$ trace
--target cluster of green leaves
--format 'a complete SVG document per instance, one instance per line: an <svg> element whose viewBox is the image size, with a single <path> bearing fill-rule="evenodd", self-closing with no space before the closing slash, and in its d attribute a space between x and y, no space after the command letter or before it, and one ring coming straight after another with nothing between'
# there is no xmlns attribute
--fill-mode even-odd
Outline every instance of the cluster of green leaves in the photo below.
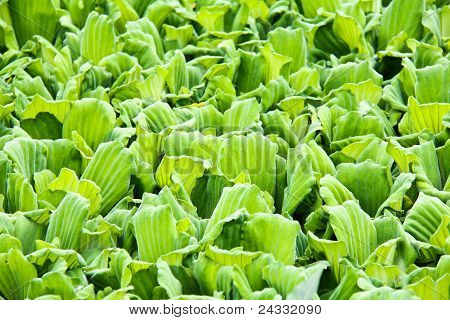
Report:
<svg viewBox="0 0 450 320"><path fill-rule="evenodd" d="M450 6L447 0L39 0L3 0L0 9L0 299L434 299L449 299L450 275L450 61Z"/></svg>

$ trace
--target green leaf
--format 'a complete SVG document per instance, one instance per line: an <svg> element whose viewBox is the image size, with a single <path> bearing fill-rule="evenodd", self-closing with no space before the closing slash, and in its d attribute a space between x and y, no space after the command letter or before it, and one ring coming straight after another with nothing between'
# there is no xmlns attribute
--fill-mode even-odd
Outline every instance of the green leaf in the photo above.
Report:
<svg viewBox="0 0 450 320"><path fill-rule="evenodd" d="M137 242L139 259L143 261L151 262L155 262L162 256L173 251L184 247L188 245L189 239L188 235L177 230L177 223L170 207L166 205L152 206L148 206L144 205L132 218L133 230Z"/></svg>
<svg viewBox="0 0 450 320"><path fill-rule="evenodd" d="M279 110L275 110L264 114L261 117L264 128L266 134L277 134L281 138L287 142L291 147L295 147L298 144L299 140L295 133L292 129L291 125L291 121L287 113L281 112Z"/></svg>
<svg viewBox="0 0 450 320"><path fill-rule="evenodd" d="M90 98L88 99L83 99L73 103L70 110L64 118L63 129L63 138L72 139L72 132L75 131L80 135L92 150L96 150L100 143L104 142L111 133L114 127L115 121L115 114L113 108L108 103Z"/></svg>
<svg viewBox="0 0 450 320"><path fill-rule="evenodd" d="M130 21L134 21L139 19L139 16L133 7L132 4L127 1L123 0L112 0L110 4L110 14L116 26L119 30L123 32L125 28L126 23Z"/></svg>
<svg viewBox="0 0 450 320"><path fill-rule="evenodd" d="M58 16L56 4L50 0L45 0L41 2L25 3L19 0L11 0L9 3L12 22L14 28L14 32L20 47L22 47L28 40L32 40L35 35L40 35L48 40L53 42L56 32L58 24Z"/></svg>
<svg viewBox="0 0 450 320"><path fill-rule="evenodd" d="M242 239L244 250L253 251L261 251L267 253L271 253L277 260L282 262L287 265L293 265L296 257L296 239L300 229L299 224L284 217L279 215L269 215L261 213L255 213L257 214L250 215L248 219L242 226Z"/></svg>
<svg viewBox="0 0 450 320"><path fill-rule="evenodd" d="M424 12L425 3L421 0L413 0L406 5L400 0L392 0L381 17L381 23L379 43L378 47L382 49L385 48L389 41L395 36L404 31L406 32L409 38L418 38L422 32L422 27L421 23Z"/></svg>
<svg viewBox="0 0 450 320"><path fill-rule="evenodd" d="M137 122L138 126L151 132L158 133L171 126L174 126L178 124L178 121L175 114L168 104L159 101L153 104L152 104L140 112L138 116L136 117L135 122Z"/></svg>
<svg viewBox="0 0 450 320"><path fill-rule="evenodd" d="M346 42L351 50L356 50L360 53L368 53L369 51L368 46L364 37L363 27L359 23L357 19L351 16L343 14L343 12L338 11L335 18L333 26L333 32L339 37Z"/></svg>
<svg viewBox="0 0 450 320"><path fill-rule="evenodd" d="M97 64L103 58L115 52L116 50L115 33L113 24L109 17L105 15L100 15L93 10L89 15L82 33L80 48L80 52L81 56L92 61Z"/></svg>
<svg viewBox="0 0 450 320"><path fill-rule="evenodd" d="M418 298L412 291L403 289L396 290L388 287L381 287L370 290L366 291L358 292L354 294L349 298L352 300L417 300Z"/></svg>
<svg viewBox="0 0 450 320"><path fill-rule="evenodd" d="M404 229L418 240L425 242L429 242L434 233L437 231L445 215L449 216L449 207L443 203L437 198L420 193L418 198L414 205L408 213L403 224Z"/></svg>
<svg viewBox="0 0 450 320"><path fill-rule="evenodd" d="M434 143L433 141L421 141L420 145L416 145L410 148L413 154L418 157L419 161L413 164L413 170L417 175L418 187L420 191L425 184L427 186L423 189L428 189L428 187L441 189L442 185L441 184L440 174L438 160Z"/></svg>
<svg viewBox="0 0 450 320"><path fill-rule="evenodd" d="M162 261L157 261L158 275L158 282L166 291L169 298L173 298L182 294L182 286L180 282L175 278L171 271L169 266L166 262Z"/></svg>
<svg viewBox="0 0 450 320"><path fill-rule="evenodd" d="M19 250L15 249L11 249L6 253L0 253L0 291L2 295L8 299L15 300L22 300L27 297L27 293L31 280L37 277L37 272L34 266L29 262L27 260Z"/></svg>
<svg viewBox="0 0 450 320"><path fill-rule="evenodd" d="M79 246L82 228L87 218L89 207L89 201L75 193L69 191L51 217L46 236L46 241L51 242L56 238L58 238L60 247L64 249L71 249L78 250Z"/></svg>
<svg viewBox="0 0 450 320"><path fill-rule="evenodd" d="M0 254L9 253L7 252L11 249L16 249L20 251L22 250L20 241L16 238L8 234L1 234L0 237Z"/></svg>
<svg viewBox="0 0 450 320"><path fill-rule="evenodd" d="M160 187L167 186L172 186L175 184L180 183L189 196L191 194L192 190L195 186L197 179L203 176L204 170L208 168L209 164L200 159L184 156L178 157L164 156L156 172L156 181Z"/></svg>
<svg viewBox="0 0 450 320"><path fill-rule="evenodd" d="M292 30L287 28L278 28L268 33L268 40L271 44L274 50L278 53L284 56L289 57L293 60L290 66L291 73L297 72L301 67L306 66L307 50L306 40L302 29L296 29Z"/></svg>
<svg viewBox="0 0 450 320"><path fill-rule="evenodd" d="M223 143L221 147L218 161L220 171L229 179L234 179L246 169L253 184L257 185L262 190L274 194L275 189L276 159L277 146L268 139L259 133L253 133L247 136L234 135Z"/></svg>
<svg viewBox="0 0 450 320"><path fill-rule="evenodd" d="M224 16L228 10L228 5L213 5L211 6L202 6L197 13L197 20L208 32L215 31L224 31Z"/></svg>
<svg viewBox="0 0 450 320"><path fill-rule="evenodd" d="M252 98L247 100L233 102L231 106L228 110L224 112L223 123L223 129L224 133L244 130L255 124L259 119L259 105L256 99Z"/></svg>
<svg viewBox="0 0 450 320"><path fill-rule="evenodd" d="M6 143L3 150L8 156L11 160L16 166L17 170L25 176L30 182L33 181L33 176L35 172L39 172L46 168L47 160L46 158L47 154L47 149L44 144L36 140L29 139L25 138L19 138Z"/></svg>
<svg viewBox="0 0 450 320"><path fill-rule="evenodd" d="M302 145L304 152L310 156L311 160L311 164L313 171L321 177L328 175L335 175L336 171L335 167L332 161L328 156L326 152L317 144L315 140L311 140L306 144Z"/></svg>
<svg viewBox="0 0 450 320"><path fill-rule="evenodd" d="M348 256L346 245L344 241L336 241L321 239L316 236L311 232L308 231L308 240L311 250L315 252L322 254L330 264L331 269L333 273L334 278L338 281L340 281L344 275L345 269L340 260L344 257Z"/></svg>
<svg viewBox="0 0 450 320"><path fill-rule="evenodd" d="M435 233L431 236L430 241L431 244L441 248L445 248L447 239L448 239L450 235L450 231L449 227L450 223L450 216L448 215L444 215L442 219L441 223Z"/></svg>
<svg viewBox="0 0 450 320"><path fill-rule="evenodd" d="M295 149L290 149L288 152L287 167L287 186L284 191L284 196L283 201L282 212L288 214L292 214L300 203L311 191L315 181L311 165L311 157L308 155L299 155Z"/></svg>
<svg viewBox="0 0 450 320"><path fill-rule="evenodd" d="M309 88L320 89L320 74L317 70L306 67L302 67L297 71L289 76L289 83L292 89L301 92Z"/></svg>
<svg viewBox="0 0 450 320"><path fill-rule="evenodd" d="M77 174L81 173L82 163L82 151L78 149L77 145L75 143L76 139L81 137L74 135L73 137L73 141L65 139L51 140L46 140L42 141L47 148L47 169L52 171L55 175L59 174L62 169L65 168L75 171ZM85 152L92 152L91 150Z"/></svg>
<svg viewBox="0 0 450 320"><path fill-rule="evenodd" d="M389 207L397 211L401 211L403 207L403 199L407 192L411 189L413 181L415 180L415 175L408 173L401 173L395 180L391 188L390 193L387 199L380 206L377 211L377 216L381 214L385 208Z"/></svg>
<svg viewBox="0 0 450 320"><path fill-rule="evenodd" d="M279 75L284 75L288 69L292 60L292 58L280 54L274 51L272 44L267 44L259 50L266 61L265 83L268 84L273 80L275 80L281 76Z"/></svg>
<svg viewBox="0 0 450 320"><path fill-rule="evenodd" d="M353 194L338 180L334 177L330 175L327 175L320 179L320 195L324 201L328 206L342 205L345 201L350 200L356 200Z"/></svg>
<svg viewBox="0 0 450 320"><path fill-rule="evenodd" d="M170 25L164 24L163 28L166 34L164 43L166 48L170 50L171 49L183 49L190 41L194 36L194 29L192 25L187 25L179 27L175 27Z"/></svg>
<svg viewBox="0 0 450 320"><path fill-rule="evenodd" d="M252 265L252 264L262 253L258 253L248 252L240 250L228 251L219 249L211 246L207 246L205 251L199 254L198 259L194 261L193 269L194 277L199 284L200 292L205 294L212 295L214 291L217 291L219 287L225 285L218 282L223 278L223 274L233 270L229 267L237 266L243 270ZM228 278L224 284L228 283L230 279ZM249 276L246 271L246 276Z"/></svg>
<svg viewBox="0 0 450 320"><path fill-rule="evenodd" d="M63 168L57 178L53 180L47 185L46 189L52 192L58 191L73 192L77 193L90 201L89 210L89 217L91 217L98 213L101 206L102 199L100 193L100 188L96 184L91 181L83 179L79 180L75 173L69 169Z"/></svg>
<svg viewBox="0 0 450 320"><path fill-rule="evenodd" d="M349 63L340 65L332 69L324 85L325 92L329 92L334 89L336 89L347 83L352 83L356 84L370 79L377 85L382 85L382 76L373 69L368 61L366 61L358 64L354 63Z"/></svg>
<svg viewBox="0 0 450 320"><path fill-rule="evenodd" d="M89 164L81 177L82 179L91 180L101 189L102 205L99 213L104 215L125 195L129 188L131 176L135 173L136 169L134 158L128 149L124 148L119 141L102 143L98 148ZM103 165L108 162L108 166Z"/></svg>
<svg viewBox="0 0 450 320"><path fill-rule="evenodd" d="M170 92L174 94L179 94L182 89L188 87L188 75L187 71L186 62L184 55L181 51L176 51L168 66L166 79L168 87Z"/></svg>
<svg viewBox="0 0 450 320"><path fill-rule="evenodd" d="M287 296L287 300L312 300L316 297L323 270L329 266L325 263L319 262L316 266L310 267L308 271L308 278L295 287Z"/></svg>
<svg viewBox="0 0 450 320"><path fill-rule="evenodd" d="M363 136L373 134L379 138L383 138L385 137L383 121L379 117L370 115L362 116L359 112L355 111L350 111L345 115L340 117L336 120L336 124L333 130L333 141L347 139L351 137L359 136Z"/></svg>
<svg viewBox="0 0 450 320"><path fill-rule="evenodd" d="M7 177L6 182L8 186L7 199L8 211L12 213L19 211L25 211L34 210L38 208L37 197L29 180L19 173L10 173Z"/></svg>
<svg viewBox="0 0 450 320"><path fill-rule="evenodd" d="M306 17L315 17L317 14L318 9L323 8L323 10L327 11L328 12L335 12L340 6L342 1L340 0L308 0L302 2L303 10L305 14Z"/></svg>
<svg viewBox="0 0 450 320"><path fill-rule="evenodd" d="M372 216L374 216L381 205L388 198L392 183L392 178L388 167L385 167L375 163L371 160L367 160L358 164L341 164L337 166L336 178L360 201L361 207L364 210Z"/></svg>
<svg viewBox="0 0 450 320"><path fill-rule="evenodd" d="M342 205L337 206L327 207L330 214L330 223L338 240L344 242L350 256L356 260L359 264L363 264L375 248L377 241L377 235L375 227L369 215L362 210L356 201L345 201Z"/></svg>
<svg viewBox="0 0 450 320"><path fill-rule="evenodd" d="M18 50L19 46L17 42L16 36L13 29L11 16L10 12L9 5L8 3L3 3L1 6L2 16L2 20L0 24L1 32L1 41L3 47L4 45L7 49L11 49Z"/></svg>
<svg viewBox="0 0 450 320"><path fill-rule="evenodd" d="M411 133L421 132L425 129L430 131L435 134L439 133L444 130L443 119L446 114L450 111L450 103L431 103L419 105L417 101L412 96L408 101L408 110L407 117L409 129Z"/></svg>
<svg viewBox="0 0 450 320"><path fill-rule="evenodd" d="M322 270L327 267L327 263L322 261L312 265L307 268L303 267L286 266L279 262L275 262L267 266L263 270L263 279L267 281L270 286L275 288L285 299L289 297L296 299L296 292L301 284L306 281L307 281L310 276L314 276L318 270ZM320 279L315 278L316 286Z"/></svg>
<svg viewBox="0 0 450 320"><path fill-rule="evenodd" d="M450 282L450 275L447 274L436 280L433 280L430 276L426 276L417 282L413 284L408 285L408 288L413 291L415 295L419 296L422 300L449 300L449 294L448 289Z"/></svg>
<svg viewBox="0 0 450 320"><path fill-rule="evenodd" d="M39 209L21 213L17 212L14 216L15 223L13 236L20 240L23 254L33 253L37 246L36 242L45 237L48 222L50 214L48 209Z"/></svg>
<svg viewBox="0 0 450 320"><path fill-rule="evenodd" d="M367 101L374 104L378 104L382 98L383 90L380 85L375 83L373 79L368 79L368 80L360 82L356 84L352 83L345 83L340 87L336 89L331 91L329 95L337 95L340 93L349 92L353 94L360 102Z"/></svg>
<svg viewBox="0 0 450 320"><path fill-rule="evenodd" d="M246 209L250 214L259 212L264 213L271 213L272 211L271 204L268 203L266 196L256 185L237 184L232 187L225 187L215 209L212 214L211 218L205 230L205 239L209 232L221 221L240 209Z"/></svg>
<svg viewBox="0 0 450 320"><path fill-rule="evenodd" d="M447 107L450 102L450 94L448 91L448 84L450 80L449 71L450 71L448 62L445 66L436 65L417 70L417 81L415 85L416 97L418 101L422 104L429 104L437 102L440 103L446 103ZM438 119L442 116L438 115Z"/></svg>
<svg viewBox="0 0 450 320"><path fill-rule="evenodd" d="M236 83L238 90L243 93L249 92L255 89L257 89L263 78L265 70L259 66L264 65L265 61L263 57L260 53L246 52L248 51L238 50L240 61L238 71L238 75Z"/></svg>
<svg viewBox="0 0 450 320"><path fill-rule="evenodd" d="M48 113L54 115L57 120L62 124L65 116L70 109L70 101L53 101L45 99L39 95L35 95L29 104L28 104L20 115L23 120L31 119L35 119L40 113Z"/></svg>

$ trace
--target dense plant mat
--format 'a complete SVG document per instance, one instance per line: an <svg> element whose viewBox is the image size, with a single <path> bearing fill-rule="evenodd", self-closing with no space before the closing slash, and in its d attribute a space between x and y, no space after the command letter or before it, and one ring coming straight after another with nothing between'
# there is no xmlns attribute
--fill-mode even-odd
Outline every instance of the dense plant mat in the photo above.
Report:
<svg viewBox="0 0 450 320"><path fill-rule="evenodd" d="M156 0L3 0L0 9L0 299L449 299L450 273L450 61L450 4L444 0Z"/></svg>

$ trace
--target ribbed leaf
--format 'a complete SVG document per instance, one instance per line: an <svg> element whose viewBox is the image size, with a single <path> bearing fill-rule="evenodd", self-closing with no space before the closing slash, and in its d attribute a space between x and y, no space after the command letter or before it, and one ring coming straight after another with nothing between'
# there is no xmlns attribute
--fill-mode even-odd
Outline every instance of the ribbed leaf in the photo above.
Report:
<svg viewBox="0 0 450 320"><path fill-rule="evenodd" d="M303 9L306 17L315 17L317 14L317 9L322 8L326 11L331 12L335 12L340 6L342 1L340 0L307 0L302 2Z"/></svg>
<svg viewBox="0 0 450 320"><path fill-rule="evenodd" d="M83 179L79 180L75 173L69 169L63 168L60 173L58 177L49 183L46 189L53 192L61 190L67 192L74 192L87 199L90 201L89 210L89 215L90 217L98 213L101 205L102 199L100 195L100 189L94 182L87 180Z"/></svg>
<svg viewBox="0 0 450 320"><path fill-rule="evenodd" d="M418 240L425 242L429 242L431 237L438 229L442 221L444 215L449 215L449 207L436 198L421 193L419 197L407 215L404 222L404 229Z"/></svg>
<svg viewBox="0 0 450 320"><path fill-rule="evenodd" d="M3 150L8 156L11 160L16 166L17 170L21 173L31 182L33 178L34 173L46 169L47 161L46 157L47 155L47 148L40 142L36 140L29 139L23 138L19 138L6 143Z"/></svg>
<svg viewBox="0 0 450 320"><path fill-rule="evenodd" d="M268 266L263 269L263 279L267 281L270 286L275 288L285 299L289 296L291 296L293 292L299 285L305 281L318 270L324 270L327 266L327 262L322 261L312 265L308 268L303 267L285 266L280 262L276 262ZM316 278L317 283L319 279Z"/></svg>
<svg viewBox="0 0 450 320"><path fill-rule="evenodd" d="M180 183L184 188L188 195L190 195L196 183L197 179L203 176L205 168L208 168L208 164L202 160L186 156L178 157L165 156L162 160L156 172L156 181L160 187L167 186L172 186L177 183Z"/></svg>
<svg viewBox="0 0 450 320"><path fill-rule="evenodd" d="M329 92L333 89L336 89L347 83L359 83L370 79L377 85L382 85L382 76L375 71L371 66L369 62L365 61L358 64L352 63L342 64L337 67L332 69L324 85L325 92Z"/></svg>
<svg viewBox="0 0 450 320"><path fill-rule="evenodd" d="M181 89L188 87L188 77L185 57L180 51L176 51L176 53L170 62L168 68L167 72L168 72L166 80L168 86L171 93L175 94L179 94Z"/></svg>
<svg viewBox="0 0 450 320"><path fill-rule="evenodd" d="M100 213L105 214L123 197L128 190L131 176L135 173L136 169L134 158L127 148L126 150L119 141L101 144L97 150L81 178L93 181L101 190L101 196L103 200Z"/></svg>
<svg viewBox="0 0 450 320"><path fill-rule="evenodd" d="M95 63L99 63L101 59L115 52L116 48L114 28L113 24L109 17L105 15L100 15L93 10L89 15L82 33L80 50L81 55L87 59L91 60Z"/></svg>
<svg viewBox="0 0 450 320"><path fill-rule="evenodd" d="M37 2L34 1L30 2L26 2L19 0L9 0L11 16L15 34L19 45L21 48L27 41L32 39L35 35L40 35L52 42L53 42L58 24L58 19L57 8L52 0L45 0Z"/></svg>
<svg viewBox="0 0 450 320"><path fill-rule="evenodd" d="M317 252L323 254L330 265L334 277L337 281L341 280L344 274L345 268L341 262L340 259L348 255L345 242L343 241L336 241L321 239L316 236L311 232L308 232L308 240L310 245L313 252Z"/></svg>
<svg viewBox="0 0 450 320"><path fill-rule="evenodd" d="M137 117L135 121L137 122L139 126L148 130L152 132L158 133L171 126L178 124L178 121L175 114L168 104L161 102L156 102L143 110Z"/></svg>
<svg viewBox="0 0 450 320"><path fill-rule="evenodd" d="M320 179L320 194L325 203L329 206L342 205L345 201L350 200L356 200L353 194L338 180L334 177L330 175L326 175L326 176Z"/></svg>
<svg viewBox="0 0 450 320"><path fill-rule="evenodd" d="M337 167L336 178L346 186L360 202L362 209L364 210L372 216L374 216L382 203L388 198L390 189L392 185L392 179L391 174L387 167L384 167L369 160L363 162L358 164L342 164Z"/></svg>
<svg viewBox="0 0 450 320"><path fill-rule="evenodd" d="M87 218L89 207L89 201L77 194L69 191L56 210L52 213L46 236L46 242L52 242L57 237L59 240L59 244L61 248L78 250L80 242L82 228Z"/></svg>
<svg viewBox="0 0 450 320"><path fill-rule="evenodd" d="M230 179L236 178L242 171L247 170L252 183L256 185L264 191L274 194L275 189L276 159L277 146L268 139L259 133L254 133L247 136L239 136L235 135L223 143L220 150L219 161L219 168L224 175Z"/></svg>
<svg viewBox="0 0 450 320"><path fill-rule="evenodd" d="M175 219L169 206L165 205L158 206L142 206L133 218L133 232L136 238L138 249L139 260L150 262L156 262L160 257L177 249L185 247L188 244L189 238L186 234L181 234L177 229L177 224Z"/></svg>
<svg viewBox="0 0 450 320"><path fill-rule="evenodd" d="M287 166L287 186L284 191L284 196L283 201L282 212L288 214L292 214L303 199L310 193L315 182L315 180L311 165L311 160L309 155L299 155L295 149L290 149L288 153Z"/></svg>
<svg viewBox="0 0 450 320"><path fill-rule="evenodd" d="M272 211L263 192L258 187L254 185L237 184L232 187L228 187L224 188L218 203L212 214L211 218L205 230L205 236L212 230L217 223L238 210L244 208L251 214L260 212L271 213Z"/></svg>
<svg viewBox="0 0 450 320"><path fill-rule="evenodd" d="M410 1L406 4L401 0L393 0L386 9L381 19L381 25L379 43L379 48L383 49L393 37L403 31L407 33L408 38L415 38L419 37L422 31L422 27L421 23L424 12L425 1L419 0L414 0Z"/></svg>
<svg viewBox="0 0 450 320"><path fill-rule="evenodd" d="M27 260L19 250L15 249L10 249L8 253L0 253L0 291L2 295L8 299L14 300L19 299L24 299L27 297L27 293L31 280L37 277L37 272L34 266L29 262Z"/></svg>
<svg viewBox="0 0 450 320"><path fill-rule="evenodd" d="M279 215L270 215L259 213L257 213L250 216L246 222L242 225L242 241L244 250L253 251L261 251L267 253L271 253L277 260L282 262L287 265L290 265L294 263L296 255L296 241L297 235L300 231L300 227L298 223L289 220Z"/></svg>
<svg viewBox="0 0 450 320"><path fill-rule="evenodd" d="M19 173L10 173L6 181L8 188L7 197L7 201L9 212L13 213L17 211L27 211L34 210L38 208L37 197L29 180Z"/></svg>
<svg viewBox="0 0 450 320"><path fill-rule="evenodd" d="M292 62L290 66L290 72L293 73L297 71L302 67L306 65L307 49L306 40L302 29L297 29L293 30L285 28L278 28L268 34L268 40L272 45L275 51L280 54L291 58Z"/></svg>
<svg viewBox="0 0 450 320"><path fill-rule="evenodd" d="M91 99L83 99L72 104L70 111L67 114L64 120L63 129L63 138L72 139L72 132L75 131L82 137L91 149L95 151L100 143L104 142L106 138L110 135L114 127L115 121L115 114L113 108L107 103L99 100Z"/></svg>
<svg viewBox="0 0 450 320"><path fill-rule="evenodd" d="M419 105L417 101L411 97L408 101L408 117L407 117L411 134L412 133L420 132L423 130L428 130L435 134L437 134L444 130L443 119L446 114L450 111L450 103L431 103Z"/></svg>
<svg viewBox="0 0 450 320"><path fill-rule="evenodd" d="M336 236L339 241L343 241L350 256L354 258L359 264L363 264L375 248L377 241L377 236L375 227L369 215L366 214L359 206L357 202L352 200L353 201L346 201L343 205L337 206L329 207L330 217L330 222Z"/></svg>
<svg viewBox="0 0 450 320"><path fill-rule="evenodd" d="M65 115L70 109L70 101L50 101L43 98L39 95L35 95L29 104L25 107L24 111L20 115L23 120L30 119L35 119L38 114L43 113L48 113L54 115L57 120L61 123L63 123Z"/></svg>
<svg viewBox="0 0 450 320"><path fill-rule="evenodd" d="M228 132L244 130L253 125L259 120L259 105L256 99L247 99L249 100L237 101L233 102L231 106L228 110L224 112L223 125L223 130L226 134Z"/></svg>

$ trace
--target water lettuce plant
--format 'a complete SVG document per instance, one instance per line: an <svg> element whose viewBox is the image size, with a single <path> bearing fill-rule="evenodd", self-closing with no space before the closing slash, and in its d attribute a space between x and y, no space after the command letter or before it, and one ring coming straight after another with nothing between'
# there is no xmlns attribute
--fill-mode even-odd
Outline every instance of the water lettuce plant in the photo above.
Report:
<svg viewBox="0 0 450 320"><path fill-rule="evenodd" d="M1 0L0 11L0 299L449 299L450 275L450 6L447 0L62 0Z"/></svg>

